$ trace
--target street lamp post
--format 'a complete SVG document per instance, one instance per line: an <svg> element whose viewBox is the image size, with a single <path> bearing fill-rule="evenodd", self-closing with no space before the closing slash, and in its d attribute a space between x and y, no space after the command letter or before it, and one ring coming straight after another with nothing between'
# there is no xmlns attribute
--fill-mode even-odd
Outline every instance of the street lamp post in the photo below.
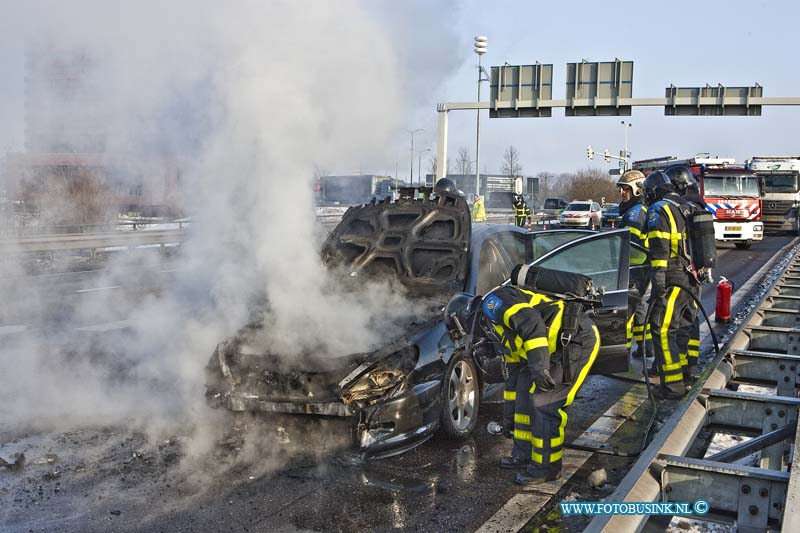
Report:
<svg viewBox="0 0 800 533"><path fill-rule="evenodd" d="M628 148L628 130L632 125L632 124L623 120L621 123L623 126L625 133L624 154L624 158L625 170L628 170L629 157Z"/></svg>
<svg viewBox="0 0 800 533"><path fill-rule="evenodd" d="M411 146L410 151L411 155L410 162L410 186L414 187L413 186L413 167L414 145L414 134L420 132L424 131L423 129L419 129L411 130L405 129L410 134L411 140Z"/></svg>
<svg viewBox="0 0 800 533"><path fill-rule="evenodd" d="M426 152L430 152L432 150L429 148L421 150L418 151L419 156L418 157L418 180L419 178L421 184L423 185L421 179L422 174L421 171L421 162L422 154Z"/></svg>
<svg viewBox="0 0 800 533"><path fill-rule="evenodd" d="M481 63L482 55L487 52L488 40L486 36L476 36L474 39L474 51L478 56L478 80L477 101L481 102L481 83L483 80L483 71ZM480 125L481 111L477 109L476 138L476 183L475 194L480 194L480 144Z"/></svg>

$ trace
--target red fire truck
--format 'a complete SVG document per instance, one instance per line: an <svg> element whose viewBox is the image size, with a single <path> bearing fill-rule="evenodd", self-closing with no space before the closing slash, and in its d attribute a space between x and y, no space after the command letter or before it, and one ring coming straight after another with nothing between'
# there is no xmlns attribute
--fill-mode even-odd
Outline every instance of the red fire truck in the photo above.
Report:
<svg viewBox="0 0 800 533"><path fill-rule="evenodd" d="M662 171L673 165L687 165L699 182L701 194L714 218L715 236L717 241L733 242L737 248L746 249L755 241L763 240L763 224L761 220L761 193L758 179L754 171L742 165L736 165L735 159L711 157L706 154L700 154L692 158L680 160L674 157L666 157L633 162L633 168L648 174L658 170Z"/></svg>

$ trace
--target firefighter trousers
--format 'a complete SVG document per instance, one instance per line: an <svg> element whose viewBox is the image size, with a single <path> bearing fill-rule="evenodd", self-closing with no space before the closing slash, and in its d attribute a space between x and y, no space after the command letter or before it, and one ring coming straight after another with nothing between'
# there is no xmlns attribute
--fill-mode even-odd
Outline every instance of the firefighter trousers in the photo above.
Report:
<svg viewBox="0 0 800 533"><path fill-rule="evenodd" d="M554 471L561 469L566 425L568 420L567 407L572 404L577 393L584 382L598 354L600 345L599 334L596 327L587 317L581 320L581 328L570 343L570 367L572 374L572 382L564 382L564 368L558 357L554 357L550 364L551 377L557 384L552 391L537 390L530 377L532 369L525 367L519 381L515 417L514 448L517 453L526 451L530 461L527 468L530 474L534 474L543 469ZM526 381L531 384L526 395L521 390Z"/></svg>
<svg viewBox="0 0 800 533"><path fill-rule="evenodd" d="M699 357L700 335L700 316L695 302L695 319L693 323L679 331L679 345L682 351L680 355L681 359L686 361L686 366L691 367L697 367Z"/></svg>
<svg viewBox="0 0 800 533"><path fill-rule="evenodd" d="M695 322L697 314L697 308L691 295L686 288L670 286L665 297L656 297L651 314L650 325L654 341L654 350L661 383L667 387L683 383L683 367L687 365L686 356L688 350L689 332Z"/></svg>
<svg viewBox="0 0 800 533"><path fill-rule="evenodd" d="M519 216L521 215L515 215L515 225L519 227L523 227L525 226L525 222L527 217L525 215Z"/></svg>
<svg viewBox="0 0 800 533"><path fill-rule="evenodd" d="M648 307L645 293L647 289L647 283L643 286L632 287L629 292L628 309L628 320L626 326L626 346L629 353L635 340L638 352L642 353L646 342L647 348L647 353L652 355L652 334L648 323L646 325L646 316Z"/></svg>
<svg viewBox="0 0 800 533"><path fill-rule="evenodd" d="M520 358L513 356L504 356L504 360L506 371L503 396L503 427L505 436L512 436L515 426L515 403L517 399L517 388L524 362Z"/></svg>

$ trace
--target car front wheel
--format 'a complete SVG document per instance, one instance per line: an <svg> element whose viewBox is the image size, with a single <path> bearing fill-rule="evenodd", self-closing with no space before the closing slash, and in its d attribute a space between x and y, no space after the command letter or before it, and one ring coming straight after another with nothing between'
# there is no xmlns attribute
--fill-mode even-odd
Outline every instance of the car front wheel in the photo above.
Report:
<svg viewBox="0 0 800 533"><path fill-rule="evenodd" d="M442 388L442 403L441 428L448 437L461 439L469 436L476 426L480 404L480 382L476 365L473 360L462 352L458 352L453 355L448 365Z"/></svg>

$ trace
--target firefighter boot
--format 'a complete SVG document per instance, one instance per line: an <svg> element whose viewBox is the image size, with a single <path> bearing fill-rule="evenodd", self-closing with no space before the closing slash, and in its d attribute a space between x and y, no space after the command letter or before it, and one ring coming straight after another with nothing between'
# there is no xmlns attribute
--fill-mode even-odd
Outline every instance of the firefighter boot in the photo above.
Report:
<svg viewBox="0 0 800 533"><path fill-rule="evenodd" d="M500 458L499 463L500 468L509 469L520 469L524 468L528 465L530 461L526 458L517 457L513 456L505 456Z"/></svg>
<svg viewBox="0 0 800 533"><path fill-rule="evenodd" d="M529 464L525 471L515 474L514 483L526 487L531 487L543 483L556 480L561 476L561 465L559 460L558 464L553 464L549 466L535 465Z"/></svg>
<svg viewBox="0 0 800 533"><path fill-rule="evenodd" d="M661 399L668 399L672 400L676 399L680 399L684 397L688 390L683 381L666 384L663 384L657 387L654 392L657 397Z"/></svg>

